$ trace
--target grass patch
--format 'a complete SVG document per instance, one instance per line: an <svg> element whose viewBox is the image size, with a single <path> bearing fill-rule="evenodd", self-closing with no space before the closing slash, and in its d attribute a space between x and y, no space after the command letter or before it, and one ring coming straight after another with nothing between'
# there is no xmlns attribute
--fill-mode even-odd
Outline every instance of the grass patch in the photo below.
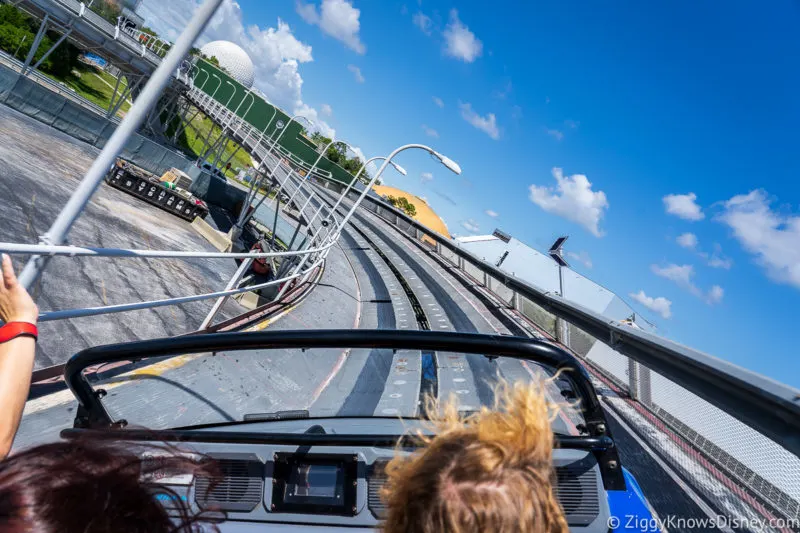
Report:
<svg viewBox="0 0 800 533"><path fill-rule="evenodd" d="M204 145L209 133L211 133L210 142L214 143L221 133L221 129L212 122L204 113L200 112L191 121L189 125L177 139L178 146L189 154L193 154L198 158L202 157ZM224 162L233 154L231 161L231 169L225 173L227 178L234 179L237 174L235 168L245 168L252 165L251 156L242 148L237 150L239 144L232 140L226 147L220 160ZM195 114L197 108L192 108L187 115L191 117ZM250 185L241 181L245 185Z"/></svg>
<svg viewBox="0 0 800 533"><path fill-rule="evenodd" d="M79 95L105 109L109 107L113 93L113 82L111 87L104 82L103 73L114 82L117 80L104 72L98 71L88 66L84 69L75 69L80 75L79 77L72 73L62 79L51 74L45 73L44 74L57 82L61 82L73 90ZM129 110L131 105L127 98L118 111L118 115L123 116ZM120 87L120 92L123 91L121 82Z"/></svg>

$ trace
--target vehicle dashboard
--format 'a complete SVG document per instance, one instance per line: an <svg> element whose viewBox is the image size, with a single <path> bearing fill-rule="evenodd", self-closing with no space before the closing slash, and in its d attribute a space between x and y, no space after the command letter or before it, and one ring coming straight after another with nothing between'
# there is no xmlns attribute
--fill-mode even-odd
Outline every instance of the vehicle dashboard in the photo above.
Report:
<svg viewBox="0 0 800 533"><path fill-rule="evenodd" d="M369 438L407 433L416 422L396 419L360 419L333 418L321 420L303 420L256 422L220 428L171 433L169 437L182 453L205 455L214 459L219 465L220 477L213 481L205 477L171 471L156 481L175 494L160 493L156 496L163 506L177 515L174 498L180 498L195 512L211 509L223 510L227 519L216 527L223 532L240 532L262 530L269 523L270 530L294 532L358 528L377 529L386 512L380 494L385 481L383 467L396 453L409 454L414 448L398 449L387 440L379 445L367 444ZM557 495L562 504L571 531L587 532L608 531L609 506L604 491L600 468L591 451L563 448L554 450ZM301 441L308 435L360 434L364 437L364 445L318 445L281 443L258 437L275 434L294 435ZM105 431L135 448L143 444L134 430ZM64 438L76 438L89 430L64 431ZM149 432L143 440L158 440L159 432ZM141 455L152 457L148 450Z"/></svg>

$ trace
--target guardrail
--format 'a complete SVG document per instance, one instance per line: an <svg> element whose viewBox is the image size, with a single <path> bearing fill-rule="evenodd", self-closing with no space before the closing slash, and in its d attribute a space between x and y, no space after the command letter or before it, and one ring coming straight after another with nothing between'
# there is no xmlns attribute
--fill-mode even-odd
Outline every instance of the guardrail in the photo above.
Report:
<svg viewBox="0 0 800 533"><path fill-rule="evenodd" d="M119 27L113 24L94 12L85 4L76 0L49 0L70 11L74 17L83 19L90 23L95 29L102 32L112 40L118 41L124 44L133 51L137 52L140 56L145 58L155 66L160 65L162 57L148 49L127 33L120 31Z"/></svg>
<svg viewBox="0 0 800 533"><path fill-rule="evenodd" d="M653 390L653 398L636 401L633 393L628 400L635 407L620 415L627 418L632 414L660 427L658 438L644 430L641 436L656 448L664 443L664 432L679 435L704 457L670 459L679 470L688 476L696 475L697 464L705 464L711 474L723 471L740 485L727 483L727 489L756 509L763 508L762 502L790 520L800 519L800 459L800 391L722 360L606 317L544 290L516 277L462 248L456 243L419 223L381 199L367 196L362 206L411 237L449 266L472 280L538 325L545 314L563 319L582 334L611 347L628 370L630 364L641 365L641 371L653 372L648 384ZM708 435L707 427L694 428L687 424L685 416L688 410L723 427L727 433L722 440ZM623 394L629 389L597 361L585 358L588 348L575 347L575 353L621 389ZM732 504L721 494L711 494L711 498L724 509ZM318 184L335 191L342 187L337 181L317 180ZM675 402L683 404L680 414L674 412ZM434 242L434 247L421 240L424 236ZM630 375L632 385L638 376Z"/></svg>
<svg viewBox="0 0 800 533"><path fill-rule="evenodd" d="M710 403L729 412L739 420L781 444L800 457L800 391L712 356L678 344L654 334L635 329L594 312L562 297L534 286L479 258L391 206L368 196L367 201L401 220L410 227L434 240L439 248L448 250L509 289L516 295L523 296L553 314L576 326L593 337L601 340L617 351L641 363L674 381Z"/></svg>

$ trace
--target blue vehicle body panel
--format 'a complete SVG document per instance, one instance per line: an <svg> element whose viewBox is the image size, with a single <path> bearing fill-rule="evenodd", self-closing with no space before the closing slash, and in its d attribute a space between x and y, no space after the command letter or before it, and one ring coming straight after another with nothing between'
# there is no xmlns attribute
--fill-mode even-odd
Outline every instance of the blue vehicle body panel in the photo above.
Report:
<svg viewBox="0 0 800 533"><path fill-rule="evenodd" d="M655 533L661 531L636 480L627 469L623 468L623 473L627 487L627 491L607 491L606 494L610 512L609 525L609 531L638 531L642 533Z"/></svg>

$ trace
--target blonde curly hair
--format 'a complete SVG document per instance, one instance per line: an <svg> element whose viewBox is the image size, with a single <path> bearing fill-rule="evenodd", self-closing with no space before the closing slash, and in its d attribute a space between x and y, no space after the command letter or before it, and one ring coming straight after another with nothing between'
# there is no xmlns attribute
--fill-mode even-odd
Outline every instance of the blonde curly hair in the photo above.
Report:
<svg viewBox="0 0 800 533"><path fill-rule="evenodd" d="M494 409L483 407L479 412L463 419L453 398L443 403L429 398L425 405L435 436L418 435L425 445L410 456L397 455L386 467L387 482L382 495L389 511L383 527L384 533L435 533L510 532L568 533L568 526L553 489L554 473L552 462L553 434L550 423L557 414L558 408L546 400L543 382L507 384L502 381L496 386Z"/></svg>

